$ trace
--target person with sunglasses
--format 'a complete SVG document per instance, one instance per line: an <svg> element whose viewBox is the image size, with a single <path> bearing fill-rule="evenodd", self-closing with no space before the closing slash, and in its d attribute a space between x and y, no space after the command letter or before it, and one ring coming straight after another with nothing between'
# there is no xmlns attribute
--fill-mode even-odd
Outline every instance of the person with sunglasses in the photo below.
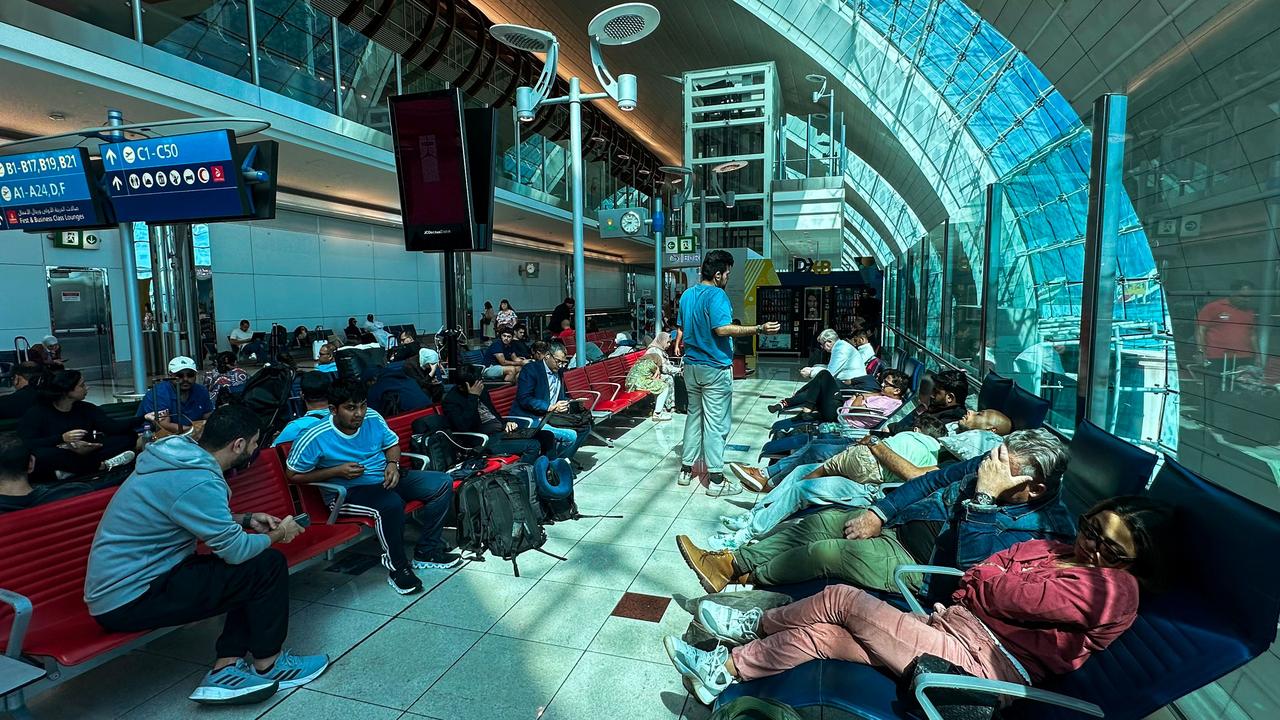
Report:
<svg viewBox="0 0 1280 720"><path fill-rule="evenodd" d="M670 658L700 701L709 704L733 682L771 676L815 659L838 659L880 667L901 676L914 660L925 654L941 657L976 677L1028 685L1077 670L1096 651L1104 650L1136 620L1141 585L1158 586L1166 563L1162 550L1172 539L1174 508L1146 497L1128 496L1103 500L1081 516L1073 543L1041 539L1019 542L970 567L960 579L949 606L937 603L928 617L902 611L864 591L847 585L832 585L813 596L770 611L738 611L707 600L699 604L695 621L717 638L735 647L701 651L673 636L663 639Z"/></svg>
<svg viewBox="0 0 1280 720"><path fill-rule="evenodd" d="M170 378L156 383L146 393L138 408L137 417L153 422L164 434L182 434L191 429L194 423L204 421L214 411L214 404L206 388L197 382L197 369L194 360L185 356L176 356L168 363Z"/></svg>

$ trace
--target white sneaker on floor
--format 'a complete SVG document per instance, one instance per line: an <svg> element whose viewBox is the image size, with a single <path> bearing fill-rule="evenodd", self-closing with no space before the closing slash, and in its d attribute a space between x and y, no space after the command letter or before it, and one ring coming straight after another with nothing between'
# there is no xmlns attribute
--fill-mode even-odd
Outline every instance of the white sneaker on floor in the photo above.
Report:
<svg viewBox="0 0 1280 720"><path fill-rule="evenodd" d="M665 413L655 413L651 415L651 420L654 422L662 422L669 421L672 419L670 415Z"/></svg>
<svg viewBox="0 0 1280 720"><path fill-rule="evenodd" d="M720 516L719 521L725 528L731 531L736 531L741 530L749 526L751 518L750 513L742 513L742 514L730 516Z"/></svg>
<svg viewBox="0 0 1280 720"><path fill-rule="evenodd" d="M682 469L677 478L677 484L680 486L690 486L693 480L693 475L692 471L687 471Z"/></svg>
<svg viewBox="0 0 1280 720"><path fill-rule="evenodd" d="M705 491L706 495L712 497L724 497L740 494L744 491L742 487L738 482L726 477L720 483L709 482Z"/></svg>

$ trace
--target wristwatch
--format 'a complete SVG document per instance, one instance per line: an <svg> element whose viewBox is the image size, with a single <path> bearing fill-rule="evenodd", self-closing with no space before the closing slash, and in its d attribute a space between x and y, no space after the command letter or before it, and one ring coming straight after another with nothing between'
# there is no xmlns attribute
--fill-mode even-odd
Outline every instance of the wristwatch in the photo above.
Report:
<svg viewBox="0 0 1280 720"><path fill-rule="evenodd" d="M867 434L867 446L872 447L880 444L881 440L880 436L873 434Z"/></svg>
<svg viewBox="0 0 1280 720"><path fill-rule="evenodd" d="M996 505L994 496L984 492L976 492L972 504L984 506L992 506Z"/></svg>
<svg viewBox="0 0 1280 720"><path fill-rule="evenodd" d="M252 515L249 513L244 513L241 517L239 525L245 530L250 530L251 528Z"/></svg>

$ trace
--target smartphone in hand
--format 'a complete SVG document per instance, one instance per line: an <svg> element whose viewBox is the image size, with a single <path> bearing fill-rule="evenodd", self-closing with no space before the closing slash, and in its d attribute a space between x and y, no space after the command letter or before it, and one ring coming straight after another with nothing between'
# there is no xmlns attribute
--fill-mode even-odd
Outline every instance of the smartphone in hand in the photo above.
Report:
<svg viewBox="0 0 1280 720"><path fill-rule="evenodd" d="M312 523L308 513L301 513L294 516L294 522L299 526L306 529Z"/></svg>

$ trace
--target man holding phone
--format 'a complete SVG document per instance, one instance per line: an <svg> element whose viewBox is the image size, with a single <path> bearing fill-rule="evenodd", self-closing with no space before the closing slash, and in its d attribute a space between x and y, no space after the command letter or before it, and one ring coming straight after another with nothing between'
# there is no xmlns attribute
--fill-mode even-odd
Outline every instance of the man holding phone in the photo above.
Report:
<svg viewBox="0 0 1280 720"><path fill-rule="evenodd" d="M590 434L590 426L575 428L552 426L549 416L568 413L573 410L564 378L564 369L569 363L565 344L558 340L551 340L541 362L531 362L523 366L518 376L516 398L511 412L513 417L526 418L532 423L537 424L548 418L543 427L555 436L559 446L557 457L571 459Z"/></svg>
<svg viewBox="0 0 1280 720"><path fill-rule="evenodd" d="M460 555L450 552L442 537L443 526L453 502L452 478L445 473L426 471L401 472L399 439L379 413L368 408L365 383L353 378L335 380L328 389L330 415L302 433L294 443L286 461L285 472L291 482L337 484L347 489L340 513L373 518L383 551L382 562L389 572L388 584L401 595L419 592L424 588L412 569L445 569L459 564ZM422 531L411 560L407 559L404 547L405 503L417 499L426 504L420 512ZM326 501L337 502L337 491L326 491Z"/></svg>
<svg viewBox="0 0 1280 720"><path fill-rule="evenodd" d="M288 566L284 556L270 545L290 542L304 531L292 517L277 518L265 513L233 515L228 506L230 491L223 474L248 463L258 446L259 418L246 408L230 404L209 416L199 441L184 435L151 443L138 458L136 468L112 498L97 529L89 557L84 596L91 615L109 632L135 632L183 624L226 614L223 630L215 645L217 661L189 699L207 704L235 704L263 701L277 691L304 685L326 671L328 656L299 656L282 649L288 631L289 605ZM204 543L213 553L195 554L197 541Z"/></svg>

